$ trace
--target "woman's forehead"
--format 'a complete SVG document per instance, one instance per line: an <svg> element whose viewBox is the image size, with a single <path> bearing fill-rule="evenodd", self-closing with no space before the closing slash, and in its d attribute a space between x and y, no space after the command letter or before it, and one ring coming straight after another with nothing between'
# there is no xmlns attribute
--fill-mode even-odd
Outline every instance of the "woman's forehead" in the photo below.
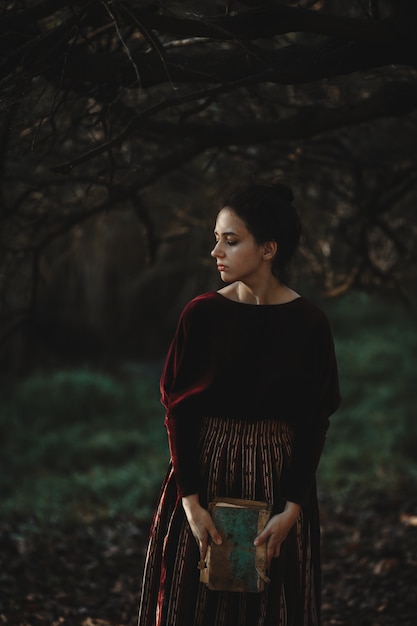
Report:
<svg viewBox="0 0 417 626"><path fill-rule="evenodd" d="M248 229L243 221L231 208L227 207L223 207L218 214L216 220L215 231L219 233L230 232L238 234L248 233Z"/></svg>

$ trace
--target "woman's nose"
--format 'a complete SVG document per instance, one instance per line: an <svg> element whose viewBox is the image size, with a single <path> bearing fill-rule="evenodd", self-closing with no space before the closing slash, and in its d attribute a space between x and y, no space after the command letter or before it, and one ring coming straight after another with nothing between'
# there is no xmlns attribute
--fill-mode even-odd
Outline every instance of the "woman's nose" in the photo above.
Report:
<svg viewBox="0 0 417 626"><path fill-rule="evenodd" d="M217 242L210 254L211 254L211 256L215 258L221 256L222 252L221 253L220 242Z"/></svg>

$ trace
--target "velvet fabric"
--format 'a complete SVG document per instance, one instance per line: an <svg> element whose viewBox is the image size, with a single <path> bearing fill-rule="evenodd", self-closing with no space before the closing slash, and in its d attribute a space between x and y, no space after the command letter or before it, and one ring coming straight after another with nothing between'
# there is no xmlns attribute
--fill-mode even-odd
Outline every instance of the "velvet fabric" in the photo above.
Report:
<svg viewBox="0 0 417 626"><path fill-rule="evenodd" d="M167 356L161 379L161 400L166 409L165 419L174 471L179 496L198 493L201 487L198 454L198 443L202 417L209 417L255 421L267 419L282 421L290 426L294 435L294 448L291 466L282 478L282 489L285 499L304 505L308 503L329 423L329 416L338 408L340 401L337 367L332 336L327 317L318 307L303 297L278 305L253 305L232 301L217 292L209 292L191 300L183 310Z"/></svg>

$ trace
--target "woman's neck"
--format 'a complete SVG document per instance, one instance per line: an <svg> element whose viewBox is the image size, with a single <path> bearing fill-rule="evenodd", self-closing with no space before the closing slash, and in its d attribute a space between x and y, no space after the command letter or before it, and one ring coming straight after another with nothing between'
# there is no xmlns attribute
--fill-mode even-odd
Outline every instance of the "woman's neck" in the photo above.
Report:
<svg viewBox="0 0 417 626"><path fill-rule="evenodd" d="M248 285L240 280L219 291L231 299L244 303L256 305L273 304L281 304L289 302L299 297L299 294L286 286L280 283L273 276L273 279L261 285Z"/></svg>

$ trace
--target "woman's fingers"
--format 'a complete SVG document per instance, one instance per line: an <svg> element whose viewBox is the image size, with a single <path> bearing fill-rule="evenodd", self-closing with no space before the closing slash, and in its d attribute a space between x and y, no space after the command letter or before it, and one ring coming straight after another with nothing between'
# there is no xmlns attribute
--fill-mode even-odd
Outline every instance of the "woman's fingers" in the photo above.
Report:
<svg viewBox="0 0 417 626"><path fill-rule="evenodd" d="M267 544L267 561L269 567L272 558L277 558L278 556L279 558L282 541L277 540L275 536L272 534L269 538Z"/></svg>
<svg viewBox="0 0 417 626"><path fill-rule="evenodd" d="M255 546L259 546L266 542L269 536L268 526L266 526L264 530L255 538L254 543Z"/></svg>
<svg viewBox="0 0 417 626"><path fill-rule="evenodd" d="M199 546L200 550L200 555L201 561L205 559L207 551L209 536L216 545L221 545L222 541L222 538L214 524L210 515L207 512L207 516L204 521L203 528L202 532L200 536Z"/></svg>
<svg viewBox="0 0 417 626"><path fill-rule="evenodd" d="M283 516L279 514L271 518L271 519L263 530L254 541L254 546L259 546L266 543L267 564L269 568L272 558L279 558L282 543L286 539L289 529L288 525L283 523Z"/></svg>
<svg viewBox="0 0 417 626"><path fill-rule="evenodd" d="M213 542L217 545L221 545L222 543L222 538L220 534L214 524L211 518L210 517L210 522L208 528L208 532Z"/></svg>
<svg viewBox="0 0 417 626"><path fill-rule="evenodd" d="M203 538L200 538L197 542L199 547L200 553L200 557L201 561L204 561L206 556L208 543L207 536L209 535L205 534L207 535Z"/></svg>
<svg viewBox="0 0 417 626"><path fill-rule="evenodd" d="M204 560L206 556L209 537L210 537L212 541L218 545L222 544L222 539L209 513L205 509L201 508L196 514L188 516L191 529L200 551L200 559Z"/></svg>

